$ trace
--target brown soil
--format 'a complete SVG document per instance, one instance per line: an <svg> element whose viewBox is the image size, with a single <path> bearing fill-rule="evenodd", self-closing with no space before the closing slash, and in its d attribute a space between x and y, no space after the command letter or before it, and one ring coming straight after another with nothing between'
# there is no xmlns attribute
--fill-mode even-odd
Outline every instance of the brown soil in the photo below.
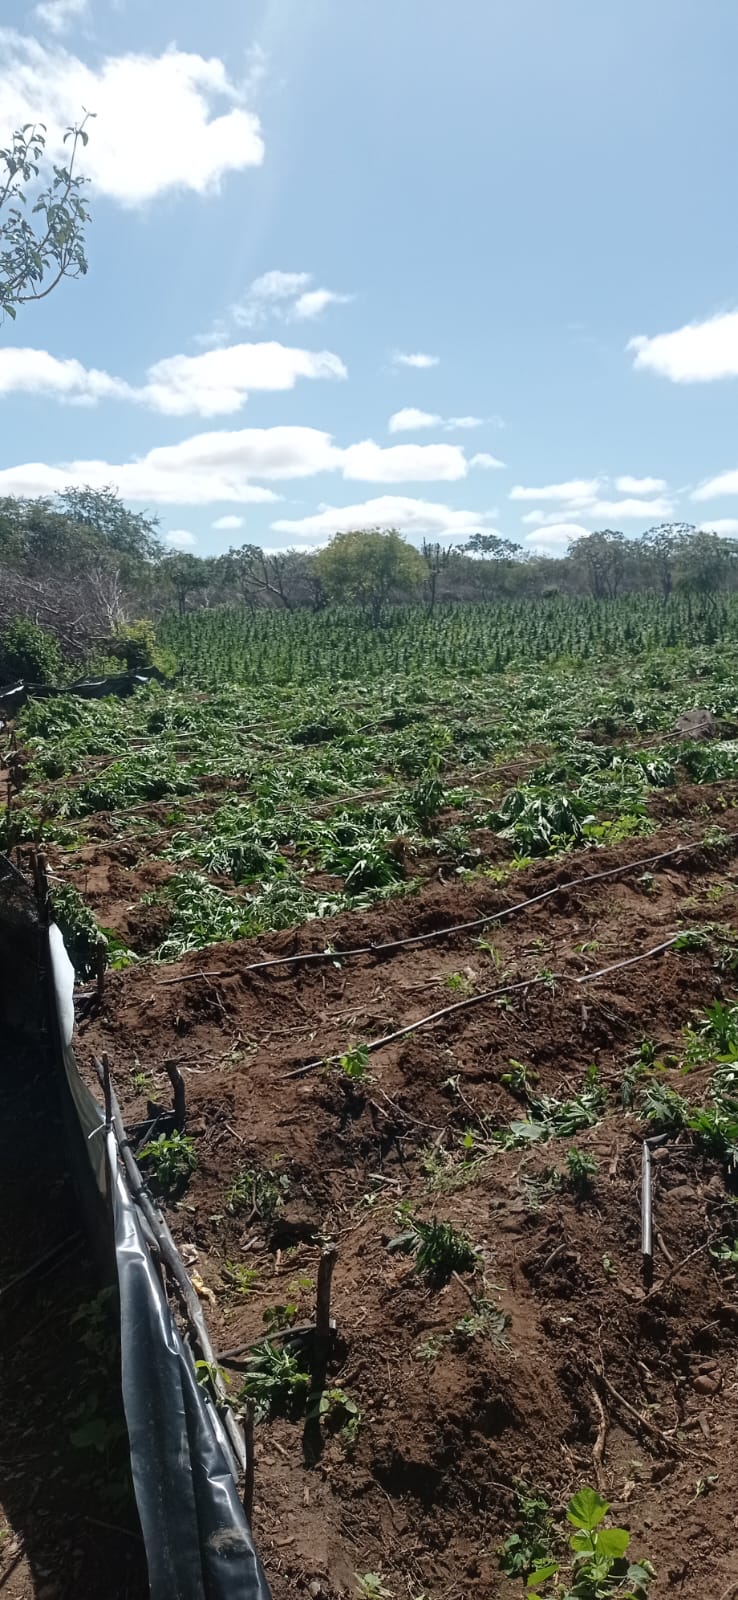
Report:
<svg viewBox="0 0 738 1600"><path fill-rule="evenodd" d="M700 847L707 807L726 803L703 787L657 801L663 825L655 836L530 869L498 888L490 880L429 884L417 896L261 940L211 948L167 967L145 965L108 976L102 1006L79 1024L78 1053L84 1066L106 1050L129 1127L147 1121L147 1100L169 1102L165 1059L182 1068L199 1164L169 1220L204 1288L214 1345L223 1353L263 1337L265 1310L293 1302L298 1323L310 1320L320 1247L328 1237L338 1245L333 1301L337 1335L330 1380L360 1406L361 1424L354 1450L328 1427L318 1451L313 1428L281 1416L257 1426L255 1533L276 1600L356 1593L356 1573L377 1572L393 1596L457 1600L523 1593L500 1575L496 1547L515 1526L514 1480L546 1487L557 1509L574 1489L597 1478L593 1454L603 1414L607 1428L599 1482L659 1574L653 1594L724 1595L737 1585L735 1432L738 1425L738 1292L733 1271L712 1261L707 1245L730 1226L734 1205L719 1163L698 1156L686 1139L670 1141L654 1155L656 1252L653 1282L644 1284L640 1252L639 1184L643 1123L619 1101L624 1068L646 1036L671 1053L693 1011L735 988L708 950L665 952L581 986L572 980L649 949L683 928L717 922L737 926L738 863ZM572 1095L594 1062L610 1094L602 1121L582 1135L461 1164L460 1136L486 1119L499 1126L525 1114L504 1078L513 1059L537 1074L543 1093ZM483 931L458 933L381 955L247 971L261 957L409 938L478 917L572 878L641 860L693 838L695 851L603 881L568 889ZM433 1287L388 1242L404 1228L396 1213L403 1201L414 1215L447 1219L466 1231L483 1253L479 1270ZM370 1082L348 1082L334 1068L289 1072L394 1030L477 992L546 972L558 979L456 1012L372 1054ZM290 1196L273 1223L227 1208L226 1191L240 1172L259 1168L288 1175ZM600 1163L591 1197L581 1200L549 1181L573 1142ZM508 1318L504 1339L452 1332L482 1294ZM97 915L110 926L125 899L110 849L98 887ZM254 1268L256 1285L244 1296L229 1281L226 1262ZM696 1071L686 1087L697 1098L703 1077ZM433 1171L447 1175L447 1187L432 1188Z"/></svg>

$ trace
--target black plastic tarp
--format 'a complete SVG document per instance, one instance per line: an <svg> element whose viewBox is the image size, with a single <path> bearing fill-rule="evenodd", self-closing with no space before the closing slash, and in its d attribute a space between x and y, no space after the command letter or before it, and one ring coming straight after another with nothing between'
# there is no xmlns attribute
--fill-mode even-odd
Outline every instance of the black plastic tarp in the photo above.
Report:
<svg viewBox="0 0 738 1600"><path fill-rule="evenodd" d="M0 687L0 707L6 715L12 715L32 698L48 698L72 694L84 699L99 699L110 695L124 697L133 693L135 689L152 681L165 684L169 681L157 667L148 667L140 670L129 670L107 675L87 678L66 686L53 686L20 680Z"/></svg>
<svg viewBox="0 0 738 1600"><path fill-rule="evenodd" d="M152 1600L269 1600L269 1592L238 1494L233 1460L225 1431L216 1409L197 1380L192 1357L179 1332L166 1299L147 1235L147 1222L132 1197L120 1164L114 1130L106 1128L102 1110L81 1079L72 1047L74 974L58 928L53 923L47 934L61 1058L67 1090L88 1155L98 1195L104 1198L113 1241L120 1302L123 1403L129 1437L133 1482L145 1546Z"/></svg>

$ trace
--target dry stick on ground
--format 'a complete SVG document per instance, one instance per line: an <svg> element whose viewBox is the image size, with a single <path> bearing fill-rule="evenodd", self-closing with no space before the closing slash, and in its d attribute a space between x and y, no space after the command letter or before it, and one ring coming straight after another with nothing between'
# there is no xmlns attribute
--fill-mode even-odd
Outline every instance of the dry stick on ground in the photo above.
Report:
<svg viewBox="0 0 738 1600"><path fill-rule="evenodd" d="M636 1420L639 1426L653 1437L658 1440L669 1453L676 1454L682 1453L675 1441L669 1439L648 1417L644 1415L619 1393L612 1384L603 1371L599 1371L593 1368L594 1378L604 1386L608 1392L619 1405Z"/></svg>
<svg viewBox="0 0 738 1600"><path fill-rule="evenodd" d="M607 1429L607 1416L601 1399L594 1384L590 1384L589 1390L599 1418L599 1424L597 1436L593 1448L592 1455L597 1487L601 1494L606 1487L603 1466Z"/></svg>
<svg viewBox="0 0 738 1600"><path fill-rule="evenodd" d="M487 990L429 1014L395 1031L367 1044L366 1049L372 1053L448 1016L503 995L553 982L563 982L579 985L591 982L661 953L675 944L685 933L678 933L646 951L611 964L594 972L576 977L565 974L555 974L543 977L539 976ZM283 1081L302 1076L317 1068L341 1060L339 1053L311 1061L281 1076Z"/></svg>
<svg viewBox="0 0 738 1600"><path fill-rule="evenodd" d="M717 1238L723 1229L719 1228L712 1231L704 1241L680 1261L674 1265L669 1273L655 1284L644 1298L648 1300L652 1296L662 1291L664 1287L676 1277L690 1261L709 1247L713 1240Z"/></svg>
<svg viewBox="0 0 738 1600"><path fill-rule="evenodd" d="M341 960L369 955L383 955L404 947L428 942L486 926L542 903L558 894L646 867L680 854L698 849L703 841L697 839L657 854L595 873L564 881L534 896L467 922L452 925L402 939L380 944L373 944L341 950L307 951L282 957L273 957L243 966L237 972L196 972L160 980L158 986L170 986L195 980L216 977L231 977L274 967L317 962ZM731 840L738 843L738 834L730 834Z"/></svg>

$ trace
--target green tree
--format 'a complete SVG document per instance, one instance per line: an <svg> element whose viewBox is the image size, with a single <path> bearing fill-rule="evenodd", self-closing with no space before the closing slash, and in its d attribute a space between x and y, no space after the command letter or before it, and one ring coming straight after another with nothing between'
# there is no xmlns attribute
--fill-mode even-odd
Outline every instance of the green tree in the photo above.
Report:
<svg viewBox="0 0 738 1600"><path fill-rule="evenodd" d="M165 557L161 564L161 576L164 583L175 595L180 616L184 616L188 599L190 595L207 587L210 580L210 567L209 563L188 552L176 552Z"/></svg>
<svg viewBox="0 0 738 1600"><path fill-rule="evenodd" d="M255 595L268 599L288 610L293 610L293 601L285 589L290 566L290 552L269 552L249 543L239 547L232 547L219 562L225 581L235 587L243 600L249 600Z"/></svg>
<svg viewBox="0 0 738 1600"><path fill-rule="evenodd" d="M0 680L4 682L19 679L41 684L52 683L61 670L61 656L57 642L53 635L38 624L26 618L18 617L7 625L0 634Z"/></svg>
<svg viewBox="0 0 738 1600"><path fill-rule="evenodd" d="M643 575L659 587L664 601L668 601L673 590L678 560L687 540L698 531L688 523L658 524L647 530L637 542Z"/></svg>
<svg viewBox="0 0 738 1600"><path fill-rule="evenodd" d="M87 114L79 124L69 128L64 137L69 147L68 164L44 166L46 147L46 128L42 123L27 124L13 133L10 145L0 150L0 314L15 320L19 306L47 297L63 278L78 278L88 272L84 235L89 213L84 191L88 181L75 170L80 149L88 144Z"/></svg>
<svg viewBox="0 0 738 1600"><path fill-rule="evenodd" d="M723 537L714 532L695 531L684 542L680 550L678 580L680 588L704 594L714 593L731 582L738 567L738 541Z"/></svg>
<svg viewBox="0 0 738 1600"><path fill-rule="evenodd" d="M521 546L514 542L503 538L496 534L491 533L475 532L463 547L463 552L496 560L513 560L521 557Z"/></svg>
<svg viewBox="0 0 738 1600"><path fill-rule="evenodd" d="M454 545L444 546L437 542L431 542L424 540L422 546L422 556L427 568L426 583L427 606L429 614L433 613L436 604L438 583L442 573L448 570L456 554Z"/></svg>
<svg viewBox="0 0 738 1600"><path fill-rule="evenodd" d="M568 554L569 563L573 572L582 575L589 593L596 599L616 599L626 574L628 563L628 542L622 532L607 529L581 537L571 544Z"/></svg>
<svg viewBox="0 0 738 1600"><path fill-rule="evenodd" d="M57 496L57 507L66 518L77 527L83 527L102 537L108 547L122 556L139 560L157 559L162 553L157 534L158 519L147 514L132 511L124 505L117 493L110 485L97 490L89 486L67 488Z"/></svg>
<svg viewBox="0 0 738 1600"><path fill-rule="evenodd" d="M404 598L416 592L427 578L427 567L419 551L411 545L394 529L384 531L377 529L336 534L328 546L315 557L315 566L329 599L341 603L359 606L369 614L373 625L378 625L384 607L390 600Z"/></svg>

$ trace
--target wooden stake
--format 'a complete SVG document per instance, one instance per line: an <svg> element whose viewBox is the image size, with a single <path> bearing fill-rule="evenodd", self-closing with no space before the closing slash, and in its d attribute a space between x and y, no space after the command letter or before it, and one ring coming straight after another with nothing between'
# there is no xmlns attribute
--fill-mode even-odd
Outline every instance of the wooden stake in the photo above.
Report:
<svg viewBox="0 0 738 1600"><path fill-rule="evenodd" d="M173 1089L173 1105L175 1126L179 1132L183 1131L186 1121L186 1109L185 1084L179 1069L173 1061L165 1060L163 1064Z"/></svg>
<svg viewBox="0 0 738 1600"><path fill-rule="evenodd" d="M337 1248L332 1244L324 1249L320 1258L317 1279L315 1332L316 1336L316 1345L330 1340L330 1305L332 1277L337 1257Z"/></svg>

